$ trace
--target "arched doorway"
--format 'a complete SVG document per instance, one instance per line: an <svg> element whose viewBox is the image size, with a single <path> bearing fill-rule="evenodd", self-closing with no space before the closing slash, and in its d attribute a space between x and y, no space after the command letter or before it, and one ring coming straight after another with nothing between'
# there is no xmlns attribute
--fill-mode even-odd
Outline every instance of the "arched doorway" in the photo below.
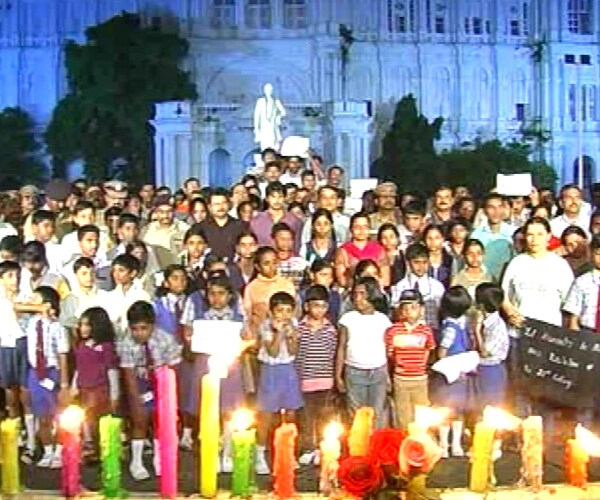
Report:
<svg viewBox="0 0 600 500"><path fill-rule="evenodd" d="M232 185L231 155L225 149L219 148L211 152L209 156L209 185L212 187L224 187L228 188Z"/></svg>
<svg viewBox="0 0 600 500"><path fill-rule="evenodd" d="M582 160L582 168L580 169L579 158L576 158L573 164L573 175L574 183L578 185L580 184L580 170L583 171L583 195L586 200L590 200L591 188L592 185L595 181L595 163L593 159L587 155L583 155Z"/></svg>
<svg viewBox="0 0 600 500"><path fill-rule="evenodd" d="M247 153L244 157L242 161L243 174L251 170L256 166L255 157L256 154L260 154L260 148L255 148Z"/></svg>

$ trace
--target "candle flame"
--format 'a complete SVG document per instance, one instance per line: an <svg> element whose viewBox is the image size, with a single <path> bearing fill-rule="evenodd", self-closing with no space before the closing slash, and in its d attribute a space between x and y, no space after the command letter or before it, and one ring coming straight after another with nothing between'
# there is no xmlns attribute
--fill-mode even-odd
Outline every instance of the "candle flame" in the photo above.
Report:
<svg viewBox="0 0 600 500"><path fill-rule="evenodd" d="M435 408L437 407L422 406L418 405L415 408L415 421L419 426L425 430L434 427L438 427L451 416L451 409L444 407Z"/></svg>
<svg viewBox="0 0 600 500"><path fill-rule="evenodd" d="M242 340L238 343L232 343L221 342L217 344L215 352L208 358L208 369L210 374L218 376L220 378L226 378L228 373L229 368L242 353L245 350L252 345L254 345L254 341Z"/></svg>
<svg viewBox="0 0 600 500"><path fill-rule="evenodd" d="M490 407L492 406L486 406L483 413L483 421L499 430L513 430L518 428L521 424L521 419L500 408Z"/></svg>
<svg viewBox="0 0 600 500"><path fill-rule="evenodd" d="M340 422L336 421L330 421L325 427L323 432L323 436L324 440L337 440L343 435L344 431L344 427Z"/></svg>
<svg viewBox="0 0 600 500"><path fill-rule="evenodd" d="M592 457L600 457L600 438L595 434L580 424L578 424L575 429L575 435L576 439L588 455Z"/></svg>
<svg viewBox="0 0 600 500"><path fill-rule="evenodd" d="M84 410L80 407L75 405L69 405L63 412L59 417L59 424L60 428L70 432L78 432L84 420L85 414Z"/></svg>
<svg viewBox="0 0 600 500"><path fill-rule="evenodd" d="M230 422L231 430L234 431L243 431L248 429L254 422L254 412L245 408L241 408L234 411Z"/></svg>

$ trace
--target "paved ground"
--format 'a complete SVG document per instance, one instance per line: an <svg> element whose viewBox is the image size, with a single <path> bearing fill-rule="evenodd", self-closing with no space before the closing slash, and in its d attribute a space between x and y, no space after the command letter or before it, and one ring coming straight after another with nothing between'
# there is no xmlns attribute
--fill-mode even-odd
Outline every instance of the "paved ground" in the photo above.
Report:
<svg viewBox="0 0 600 500"><path fill-rule="evenodd" d="M466 487L468 479L468 459L458 459L452 458L440 462L429 478L428 485L433 488L457 488ZM29 490L58 490L60 486L60 475L59 471L40 469L33 466L23 467L24 485ZM496 463L496 468L499 484L507 486L515 484L519 478L520 457L513 453L507 453ZM180 465L180 484L179 488L182 494L191 494L197 492L195 462L191 453L183 453ZM554 447L547 455L544 477L544 483L559 483L564 481L564 476L562 460L562 450ZM303 492L316 492L317 482L314 467L310 466L301 468L298 473L298 489ZM157 492L157 485L154 479L138 483L131 481L125 466L123 474L125 488L132 493ZM98 467L87 467L83 467L83 485L90 490L96 490L100 487ZM590 469L590 480L600 481L600 459L592 462ZM260 477L259 482L260 490L269 490L271 485L270 477ZM225 490L229 489L230 475L221 475L220 480L220 487Z"/></svg>

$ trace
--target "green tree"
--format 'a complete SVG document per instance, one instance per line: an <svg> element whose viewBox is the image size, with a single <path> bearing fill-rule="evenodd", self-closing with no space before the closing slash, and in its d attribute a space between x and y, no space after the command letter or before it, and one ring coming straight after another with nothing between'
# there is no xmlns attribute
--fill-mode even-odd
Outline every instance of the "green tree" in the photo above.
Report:
<svg viewBox="0 0 600 500"><path fill-rule="evenodd" d="M92 179L104 179L109 173L109 166L115 159L125 159L129 166L125 176L139 180L147 177L147 166L151 164L152 138L153 131L149 121L153 116L153 104L164 101L197 98L197 92L188 72L182 71L178 66L188 53L188 42L177 34L164 32L158 28L143 26L139 15L125 12L86 30L86 43L81 45L69 40L65 48L66 64L69 92L57 105L45 134L45 139L54 164L56 174L64 173L65 164L81 157L85 163L85 172Z"/></svg>
<svg viewBox="0 0 600 500"><path fill-rule="evenodd" d="M35 136L33 120L25 111L17 107L8 107L0 112L0 176L4 178L12 177L19 180L22 184L40 182L45 176L45 166L39 155L41 147Z"/></svg>
<svg viewBox="0 0 600 500"><path fill-rule="evenodd" d="M494 187L496 183L496 174L532 173L533 183L542 187L554 187L557 178L554 169L545 163L531 160L532 147L524 142L514 141L504 144L498 140L483 141L477 140L471 143L464 143L462 147L443 152L440 156L441 177L447 182L454 186L465 185L469 187L471 191L478 195L484 194Z"/></svg>
<svg viewBox="0 0 600 500"><path fill-rule="evenodd" d="M382 147L382 156L374 162L372 174L381 179L393 181L404 189L422 191L430 191L439 181L438 159L435 149L435 141L440 139L440 130L444 120L440 116L431 122L418 111L416 101L413 95L409 94L401 99L396 106L393 121L383 140Z"/></svg>

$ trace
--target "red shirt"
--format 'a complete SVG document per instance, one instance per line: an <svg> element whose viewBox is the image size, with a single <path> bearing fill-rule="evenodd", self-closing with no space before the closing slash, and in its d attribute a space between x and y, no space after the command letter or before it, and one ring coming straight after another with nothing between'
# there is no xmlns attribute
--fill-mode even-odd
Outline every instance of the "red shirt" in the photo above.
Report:
<svg viewBox="0 0 600 500"><path fill-rule="evenodd" d="M403 378L413 379L426 377L427 363L428 352L436 347L435 342L431 328L424 323L420 323L411 328L406 322L397 322L387 329L385 336L386 351L389 360L391 358L393 363L394 375Z"/></svg>

